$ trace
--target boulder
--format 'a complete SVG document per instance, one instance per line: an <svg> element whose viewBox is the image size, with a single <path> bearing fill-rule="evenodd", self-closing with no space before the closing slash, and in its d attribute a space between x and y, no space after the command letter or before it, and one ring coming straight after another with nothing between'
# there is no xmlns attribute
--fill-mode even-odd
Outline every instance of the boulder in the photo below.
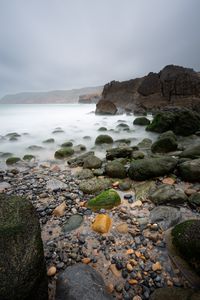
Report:
<svg viewBox="0 0 200 300"><path fill-rule="evenodd" d="M61 147L65 147L63 148L68 147L72 147L73 145L74 144L70 141L67 141L63 143L62 142Z"/></svg>
<svg viewBox="0 0 200 300"><path fill-rule="evenodd" d="M183 151L180 155L181 158L188 158L195 159L200 158L200 145L194 145L196 146L192 146Z"/></svg>
<svg viewBox="0 0 200 300"><path fill-rule="evenodd" d="M118 161L114 160L116 161L114 161L107 163L106 168L105 166L105 171L108 176L112 178L122 178L120 179L126 178L126 170L123 164Z"/></svg>
<svg viewBox="0 0 200 300"><path fill-rule="evenodd" d="M83 168L92 169L97 169L101 167L102 163L101 159L100 159L97 157L93 155L91 155L87 157L84 161Z"/></svg>
<svg viewBox="0 0 200 300"><path fill-rule="evenodd" d="M134 125L137 125L146 126L150 124L150 120L145 117L137 117L133 122Z"/></svg>
<svg viewBox="0 0 200 300"><path fill-rule="evenodd" d="M159 153L165 153L169 152L174 151L177 149L178 145L176 135L171 131L167 131L160 135L160 136L157 141L154 142L151 147L151 151L154 153L158 152Z"/></svg>
<svg viewBox="0 0 200 300"><path fill-rule="evenodd" d="M172 231L172 242L173 244L179 252L182 257L187 260L188 263L193 266L193 267L200 276L200 254L199 256L200 250L200 220L187 220L175 226Z"/></svg>
<svg viewBox="0 0 200 300"><path fill-rule="evenodd" d="M87 207L88 207L95 211L103 208L104 209L110 209L114 207L119 205L121 203L121 199L118 193L113 189L109 189L109 190L104 191L95 197L96 198L90 199L87 203Z"/></svg>
<svg viewBox="0 0 200 300"><path fill-rule="evenodd" d="M183 162L180 164L179 164L178 168L180 175L185 181L194 182L200 182L200 159L193 159L195 160L191 160Z"/></svg>
<svg viewBox="0 0 200 300"><path fill-rule="evenodd" d="M190 204L194 206L200 206L200 193L198 192L197 192L193 194L188 198L190 199L188 199Z"/></svg>
<svg viewBox="0 0 200 300"><path fill-rule="evenodd" d="M86 151L86 146L82 144L80 144L75 146L74 146L73 150L75 151L73 152L80 153L84 151Z"/></svg>
<svg viewBox="0 0 200 300"><path fill-rule="evenodd" d="M149 196L150 200L154 202L154 204L159 205L165 204L168 203L172 205L179 204L181 204L187 201L188 198L182 189L174 186L174 185L163 184L159 186L158 186L155 191L151 192Z"/></svg>
<svg viewBox="0 0 200 300"><path fill-rule="evenodd" d="M21 159L18 157L9 157L8 159L7 157L6 164L8 165L12 165L20 161Z"/></svg>
<svg viewBox="0 0 200 300"><path fill-rule="evenodd" d="M141 160L137 160L132 162L129 168L128 173L129 177L134 180L144 180L149 179L155 177L162 176L168 174L174 170L176 166L177 162L177 160L173 158L169 157L161 157L157 158L145 158Z"/></svg>
<svg viewBox="0 0 200 300"><path fill-rule="evenodd" d="M150 149L152 144L152 140L148 138L144 138L141 142L139 142L137 146L141 149Z"/></svg>
<svg viewBox="0 0 200 300"><path fill-rule="evenodd" d="M193 289L189 289L173 287L166 287L164 288L160 288L156 289L152 294L151 293L150 300L195 300L199 299L200 295L200 293L199 292L195 292Z"/></svg>
<svg viewBox="0 0 200 300"><path fill-rule="evenodd" d="M149 219L151 223L158 223L162 230L166 230L171 227L175 225L180 222L181 218L181 213L179 209L169 206L158 206L151 210Z"/></svg>
<svg viewBox="0 0 200 300"><path fill-rule="evenodd" d="M100 300L109 300L114 299L106 292L106 288L103 280L100 274L94 269L90 266L85 264L80 264L80 263L66 268L66 270L61 273L58 277L56 285L56 300L95 300L93 299Z"/></svg>
<svg viewBox="0 0 200 300"><path fill-rule="evenodd" d="M175 134L185 136L191 135L200 129L200 114L197 113L193 111L187 110L179 110L181 111L173 112L160 112L156 114L151 124L146 127L146 130L150 131L154 131L160 133L170 130L172 130Z"/></svg>
<svg viewBox="0 0 200 300"><path fill-rule="evenodd" d="M81 180L85 179L89 179L93 177L94 177L93 172L89 169L83 169L80 171L78 171L75 175L77 178Z"/></svg>
<svg viewBox="0 0 200 300"><path fill-rule="evenodd" d="M96 105L96 109L95 114L102 115L115 115L117 112L117 108L113 102L105 100L100 100Z"/></svg>
<svg viewBox="0 0 200 300"><path fill-rule="evenodd" d="M1 193L0 198L0 271L0 299L9 300L48 300L48 287L46 274L46 270L40 226L34 209L31 203L26 199L16 196L7 196Z"/></svg>
<svg viewBox="0 0 200 300"><path fill-rule="evenodd" d="M132 158L136 160L138 159L142 159L146 156L145 155L142 151L136 151L138 150L134 151L133 150L132 157Z"/></svg>
<svg viewBox="0 0 200 300"><path fill-rule="evenodd" d="M113 140L111 136L107 135L100 135L96 137L95 143L96 145L100 145L105 143L106 144L112 144L113 142Z"/></svg>
<svg viewBox="0 0 200 300"><path fill-rule="evenodd" d="M64 147L66 148L62 148L58 150L55 152L54 157L57 159L63 159L68 157L74 154L74 149L73 149L70 147Z"/></svg>
<svg viewBox="0 0 200 300"><path fill-rule="evenodd" d="M110 160L114 160L116 158L127 158L125 157L131 158L133 150L131 147L125 146L123 147L118 147L110 149L106 151L106 159Z"/></svg>
<svg viewBox="0 0 200 300"><path fill-rule="evenodd" d="M79 187L81 191L87 194L95 194L109 188L111 186L111 182L110 179L104 178L91 178L93 179L83 180L84 181L80 182Z"/></svg>
<svg viewBox="0 0 200 300"><path fill-rule="evenodd" d="M83 154L78 156L78 157L73 158L69 160L68 159L68 164L72 167L83 166L85 159L89 156L94 155L94 151L90 151L88 152Z"/></svg>
<svg viewBox="0 0 200 300"><path fill-rule="evenodd" d="M25 160L29 161L36 158L34 157L36 156L29 154L27 154L23 156L23 160Z"/></svg>

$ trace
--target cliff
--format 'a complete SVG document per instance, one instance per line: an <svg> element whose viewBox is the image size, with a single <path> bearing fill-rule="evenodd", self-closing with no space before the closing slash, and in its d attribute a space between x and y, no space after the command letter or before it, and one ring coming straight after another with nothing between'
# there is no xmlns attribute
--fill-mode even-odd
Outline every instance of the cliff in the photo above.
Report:
<svg viewBox="0 0 200 300"><path fill-rule="evenodd" d="M4 96L0 101L0 104L52 104L56 103L59 104L78 103L79 97L80 95L85 94L99 94L103 91L101 86L99 87L88 87L79 89L65 90L61 90L45 92L27 92L9 95Z"/></svg>
<svg viewBox="0 0 200 300"><path fill-rule="evenodd" d="M119 107L129 110L134 111L146 110L149 111L160 109L166 106L181 106L200 111L200 73L196 72L192 69L173 65L168 65L162 69L159 73L149 73L148 75L141 78L132 79L128 81L121 82L113 81L105 85L102 94L102 99L105 100L111 101Z"/></svg>
<svg viewBox="0 0 200 300"><path fill-rule="evenodd" d="M98 93L97 93L82 95L79 96L79 101L77 101L81 104L94 104L99 103L97 102L101 99L102 91Z"/></svg>

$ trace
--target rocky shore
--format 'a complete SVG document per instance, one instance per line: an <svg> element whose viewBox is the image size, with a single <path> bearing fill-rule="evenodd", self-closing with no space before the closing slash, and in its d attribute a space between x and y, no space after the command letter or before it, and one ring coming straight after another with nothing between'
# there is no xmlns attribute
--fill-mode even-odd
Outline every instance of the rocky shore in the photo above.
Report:
<svg viewBox="0 0 200 300"><path fill-rule="evenodd" d="M173 299L171 294L175 287L175 299L182 299L178 295L195 294L196 300L200 295L191 289L200 287L200 281L198 276L199 260L191 263L196 266L191 274L190 266L185 266L179 259L180 253L172 256L167 237L169 229L177 224L187 220L200 220L200 168L200 139L199 134L200 120L198 115L190 119L190 126L182 121L182 128L187 127L190 135L186 137L175 136L173 116L169 120L165 114L158 119L156 116L149 126L145 120L148 130L159 130L163 132L153 144L150 140L144 140L136 146L131 147L122 140L118 147L107 149L105 159L100 159L91 152L73 157L74 151L69 151L69 147L63 147L67 154L54 160L41 163L33 158L29 161L20 161L16 162L0 172L0 192L9 196L15 195L23 197L32 202L40 222L49 282L49 300L63 300L72 297L78 298L78 290L74 288L77 280L82 291L86 288L91 292L87 299L92 299L93 295L98 295L99 299ZM112 138L107 135L99 135L95 143L105 145L113 142ZM87 280L81 282L76 267L83 276L89 276ZM99 291L95 289L96 284L102 287ZM66 280L72 283L66 286ZM200 248L197 242L197 253ZM190 240L189 247L193 249ZM163 125L162 131L159 122Z"/></svg>

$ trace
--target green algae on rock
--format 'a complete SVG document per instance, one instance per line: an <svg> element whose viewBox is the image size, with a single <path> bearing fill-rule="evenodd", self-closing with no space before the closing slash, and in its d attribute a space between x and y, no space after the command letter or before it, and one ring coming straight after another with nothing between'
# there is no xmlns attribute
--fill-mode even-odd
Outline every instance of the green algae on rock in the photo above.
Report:
<svg viewBox="0 0 200 300"><path fill-rule="evenodd" d="M56 151L54 155L55 158L58 159L63 159L68 157L74 154L74 150L70 147L64 147L66 148L62 148Z"/></svg>
<svg viewBox="0 0 200 300"><path fill-rule="evenodd" d="M30 161L31 159L35 159L35 156L30 154L27 154L23 156L23 160L27 160Z"/></svg>
<svg viewBox="0 0 200 300"><path fill-rule="evenodd" d="M48 300L48 288L46 274L46 268L44 259L43 244L42 245L40 226L34 208L30 202L24 198L17 196L9 196L2 194L0 196L0 258L1 256L0 265L0 299L24 300L28 299L33 300Z"/></svg>
<svg viewBox="0 0 200 300"><path fill-rule="evenodd" d="M115 190L111 189L108 190L103 192L94 198L89 200L87 203L87 207L90 208L95 211L102 209L112 209L112 208L121 204L121 199L119 195Z"/></svg>
<svg viewBox="0 0 200 300"><path fill-rule="evenodd" d="M111 136L107 135L101 135L97 136L97 137L95 141L95 142L96 145L105 144L103 143L108 144L112 144L113 142L113 140Z"/></svg>
<svg viewBox="0 0 200 300"><path fill-rule="evenodd" d="M8 165L12 165L20 161L21 159L18 157L9 157L8 159L7 157L6 164Z"/></svg>
<svg viewBox="0 0 200 300"><path fill-rule="evenodd" d="M172 231L172 242L173 244L177 249L182 257L186 259L191 266L195 269L198 275L200 275L200 229L200 220L193 219L195 220L188 220L181 223L175 226Z"/></svg>

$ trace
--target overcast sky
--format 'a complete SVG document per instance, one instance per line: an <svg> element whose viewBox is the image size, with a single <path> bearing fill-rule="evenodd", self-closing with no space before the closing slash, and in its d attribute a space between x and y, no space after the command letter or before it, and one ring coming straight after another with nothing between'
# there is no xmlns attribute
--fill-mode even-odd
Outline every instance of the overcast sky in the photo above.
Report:
<svg viewBox="0 0 200 300"><path fill-rule="evenodd" d="M136 77L142 76L151 71L158 71L168 64L176 64L190 67L200 71L200 0L0 0L0 96L9 93L14 93L24 91L41 91L59 89L67 89L104 84L112 80L124 80Z"/></svg>

